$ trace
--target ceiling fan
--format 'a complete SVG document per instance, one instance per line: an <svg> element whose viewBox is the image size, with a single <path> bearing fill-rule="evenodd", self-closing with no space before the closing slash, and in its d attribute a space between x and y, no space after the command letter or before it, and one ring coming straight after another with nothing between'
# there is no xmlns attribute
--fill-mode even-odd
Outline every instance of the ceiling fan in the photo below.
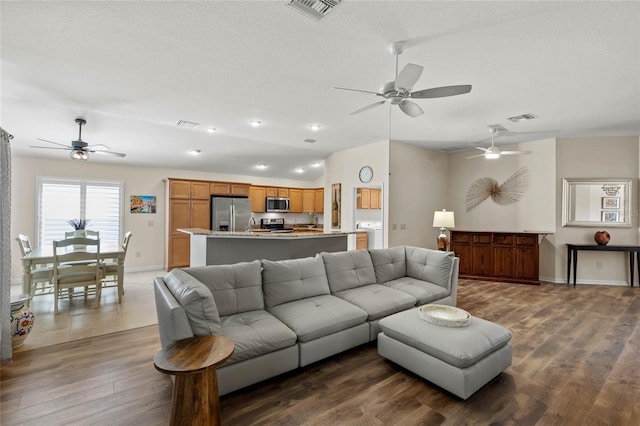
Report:
<svg viewBox="0 0 640 426"><path fill-rule="evenodd" d="M494 126L490 126L491 134L491 145L489 148L477 147L475 148L483 151L485 153L468 157L466 158L469 159L480 157L484 157L487 159L496 159L503 155L524 155L531 154L532 151L502 151L494 145L494 136L499 132L500 128Z"/></svg>
<svg viewBox="0 0 640 426"><path fill-rule="evenodd" d="M381 88L379 92L339 87L334 87L334 89L360 92L373 94L384 99L354 111L350 115L358 114L388 102L394 105L398 105L401 110L410 117L416 117L424 113L421 107L409 99L417 99L436 98L452 96L469 93L472 87L471 85L460 85L431 88L412 92L411 90L420 77L424 68L419 65L409 63L398 74L398 57L403 51L402 47L399 43L394 43L391 48L391 52L396 56L396 80L385 83Z"/></svg>
<svg viewBox="0 0 640 426"><path fill-rule="evenodd" d="M127 154L110 151L95 149L97 147L103 147L109 150L108 146L102 144L90 145L81 139L82 126L86 124L86 120L81 118L76 118L75 121L79 127L79 135L77 140L72 141L70 146L47 140L38 138L37 140L61 146L61 148L44 146L29 146L33 148L64 150L69 150L71 159L87 161L89 158L89 153L93 153L121 157L125 157Z"/></svg>

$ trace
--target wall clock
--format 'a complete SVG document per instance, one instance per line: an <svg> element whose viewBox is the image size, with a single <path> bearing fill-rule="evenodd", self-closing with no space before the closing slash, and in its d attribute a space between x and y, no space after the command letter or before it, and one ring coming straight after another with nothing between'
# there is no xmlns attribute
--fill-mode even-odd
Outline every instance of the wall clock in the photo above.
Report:
<svg viewBox="0 0 640 426"><path fill-rule="evenodd" d="M359 174L359 178L361 182L365 183L369 183L372 179L373 175L373 171L371 167L369 166L365 166L360 169Z"/></svg>

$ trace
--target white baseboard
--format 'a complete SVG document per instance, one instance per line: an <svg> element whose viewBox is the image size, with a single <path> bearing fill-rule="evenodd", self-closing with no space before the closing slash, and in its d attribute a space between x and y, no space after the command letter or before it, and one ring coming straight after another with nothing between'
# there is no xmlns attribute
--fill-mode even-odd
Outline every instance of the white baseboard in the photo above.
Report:
<svg viewBox="0 0 640 426"><path fill-rule="evenodd" d="M629 281L620 281L598 280L585 280L577 279L575 284L592 285L600 285L623 286L629 286ZM558 284L567 284L566 279L562 278L550 277L540 277L540 281L548 282ZM640 285L636 282L634 282L634 286L636 285ZM572 280L570 284L574 284Z"/></svg>

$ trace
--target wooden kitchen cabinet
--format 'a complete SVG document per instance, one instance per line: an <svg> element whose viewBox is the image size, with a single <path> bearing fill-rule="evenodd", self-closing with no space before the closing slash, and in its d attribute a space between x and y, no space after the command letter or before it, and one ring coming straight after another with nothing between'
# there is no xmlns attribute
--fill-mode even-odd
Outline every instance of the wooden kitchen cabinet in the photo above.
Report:
<svg viewBox="0 0 640 426"><path fill-rule="evenodd" d="M357 232L356 235L356 250L367 249L368 247L368 233L366 232Z"/></svg>
<svg viewBox="0 0 640 426"><path fill-rule="evenodd" d="M320 214L324 212L324 189L322 188L318 188L314 190L316 191L315 192L314 213Z"/></svg>
<svg viewBox="0 0 640 426"><path fill-rule="evenodd" d="M169 197L173 199L209 199L209 183L205 181L175 180L169 180Z"/></svg>
<svg viewBox="0 0 640 426"><path fill-rule="evenodd" d="M277 197L283 198L287 198L290 197L290 190L289 188L279 187L277 189Z"/></svg>
<svg viewBox="0 0 640 426"><path fill-rule="evenodd" d="M289 197L290 203L290 213L303 213L303 190L296 188L288 188Z"/></svg>
<svg viewBox="0 0 640 426"><path fill-rule="evenodd" d="M381 194L381 190L376 188L357 188L357 209L381 209L382 205Z"/></svg>
<svg viewBox="0 0 640 426"><path fill-rule="evenodd" d="M266 197L278 197L278 188L276 187L266 187Z"/></svg>
<svg viewBox="0 0 640 426"><path fill-rule="evenodd" d="M266 212L266 194L267 188L258 186L251 186L249 189L249 198L251 202L251 211L254 213L262 213Z"/></svg>
<svg viewBox="0 0 640 426"><path fill-rule="evenodd" d="M316 194L316 189L302 189L303 199L303 213L314 213L316 209L315 210Z"/></svg>
<svg viewBox="0 0 640 426"><path fill-rule="evenodd" d="M358 188L357 191L357 200L356 204L358 209L369 209L370 207L370 189L368 188Z"/></svg>
<svg viewBox="0 0 640 426"><path fill-rule="evenodd" d="M230 196L241 196L248 197L249 193L250 185L248 184L237 183L223 182L211 182L209 190L211 195Z"/></svg>
<svg viewBox="0 0 640 426"><path fill-rule="evenodd" d="M463 231L451 230L451 249L460 260L459 278L532 284L539 284L539 234L533 233Z"/></svg>
<svg viewBox="0 0 640 426"><path fill-rule="evenodd" d="M374 188L370 189L370 209L381 209L381 191L382 190Z"/></svg>
<svg viewBox="0 0 640 426"><path fill-rule="evenodd" d="M167 196L168 204L167 232L168 240L165 259L165 269L170 270L176 267L185 267L190 265L190 236L176 230L180 228L199 228L210 229L210 181L193 181L169 178L168 183L168 192Z"/></svg>

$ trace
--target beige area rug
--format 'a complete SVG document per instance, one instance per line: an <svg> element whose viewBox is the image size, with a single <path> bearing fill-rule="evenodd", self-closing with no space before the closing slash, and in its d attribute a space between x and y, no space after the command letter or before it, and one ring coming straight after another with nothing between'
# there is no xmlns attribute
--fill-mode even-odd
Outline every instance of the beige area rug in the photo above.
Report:
<svg viewBox="0 0 640 426"><path fill-rule="evenodd" d="M34 327L22 347L14 349L14 351L24 351L51 345L157 324L157 320L153 288L153 278L167 274L164 270L125 273L124 282L125 296L120 304L117 300L117 288L103 288L100 304L96 303L95 296L89 296L86 300L80 296L74 300L59 299L59 313L54 315L54 299L52 294L34 297L30 304L35 316ZM13 287L11 293L21 293L21 287Z"/></svg>

